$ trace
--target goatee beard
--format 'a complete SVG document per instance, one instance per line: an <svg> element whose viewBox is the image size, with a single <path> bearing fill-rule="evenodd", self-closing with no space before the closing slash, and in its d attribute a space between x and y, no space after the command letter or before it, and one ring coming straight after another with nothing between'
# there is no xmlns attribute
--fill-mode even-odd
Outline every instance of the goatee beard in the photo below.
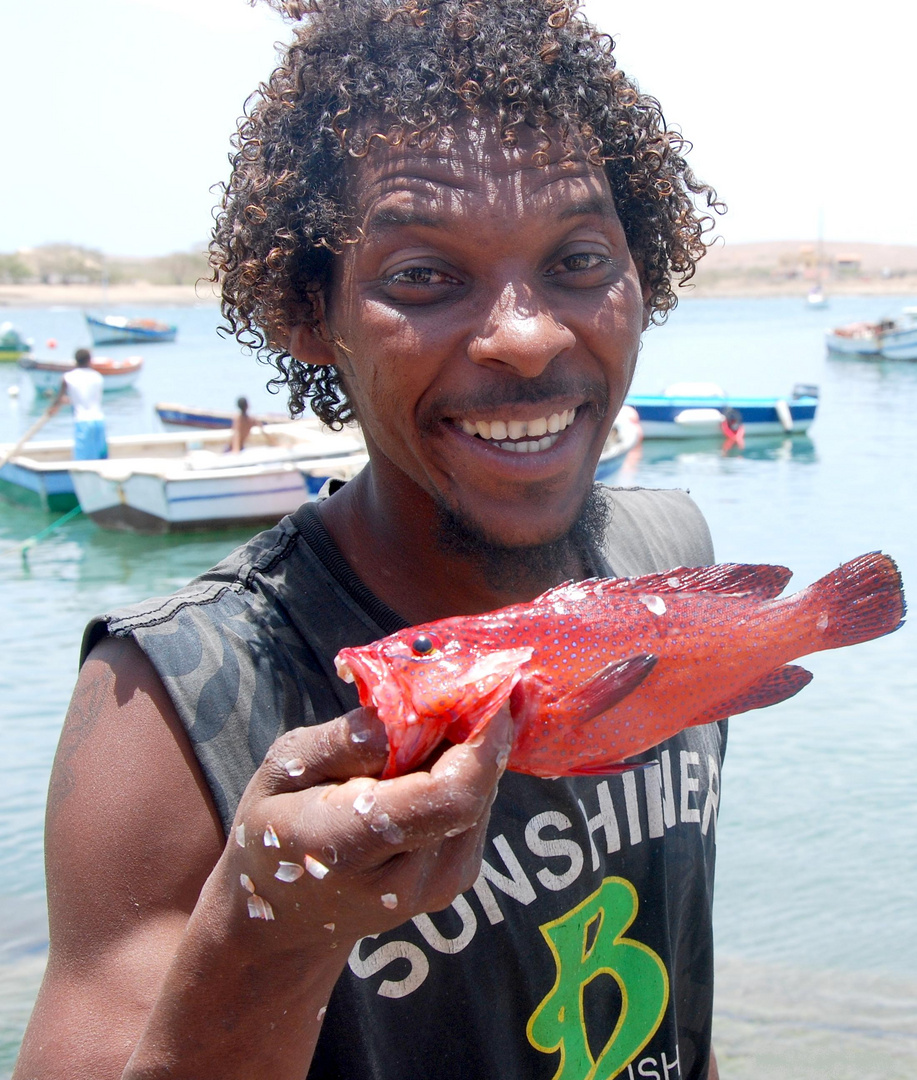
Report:
<svg viewBox="0 0 917 1080"><path fill-rule="evenodd" d="M442 551L471 563L478 569L488 586L498 591L511 593L530 592L534 595L570 577L572 567L579 567L589 575L601 562L601 550L610 519L609 505L601 493L601 487L595 484L587 497L575 522L567 533L544 544L516 547L508 547L494 542L482 527L443 504L437 507L437 543Z"/></svg>

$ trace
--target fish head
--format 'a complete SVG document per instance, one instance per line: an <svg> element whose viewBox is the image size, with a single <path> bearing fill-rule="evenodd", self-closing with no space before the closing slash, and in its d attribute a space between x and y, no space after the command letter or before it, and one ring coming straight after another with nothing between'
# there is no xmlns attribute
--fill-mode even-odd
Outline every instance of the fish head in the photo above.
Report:
<svg viewBox="0 0 917 1080"><path fill-rule="evenodd" d="M390 750L383 777L397 776L420 764L445 737L460 743L481 730L507 699L521 676L521 667L532 657L533 649L525 647L488 651L473 647L456 636L445 639L435 631L420 627L396 634L370 645L340 650L334 662L340 678L356 684L362 706L374 708L386 729Z"/></svg>

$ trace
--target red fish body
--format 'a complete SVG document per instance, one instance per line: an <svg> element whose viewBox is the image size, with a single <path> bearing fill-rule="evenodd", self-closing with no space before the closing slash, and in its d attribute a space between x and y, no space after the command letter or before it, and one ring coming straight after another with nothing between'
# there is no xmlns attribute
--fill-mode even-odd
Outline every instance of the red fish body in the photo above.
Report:
<svg viewBox="0 0 917 1080"><path fill-rule="evenodd" d="M733 564L678 569L636 578L596 579L559 586L528 602L477 616L449 618L404 630L367 646L342 649L335 661L340 676L357 684L362 705L374 707L387 730L391 750L383 777L398 775L421 763L443 738L460 743L475 733L509 700L515 733L508 768L539 776L608 772L687 727L783 701L811 681L811 673L788 662L807 654L866 641L899 628L906 608L899 571L891 558L876 552L849 562L796 594L780 597L791 571L779 566Z"/></svg>

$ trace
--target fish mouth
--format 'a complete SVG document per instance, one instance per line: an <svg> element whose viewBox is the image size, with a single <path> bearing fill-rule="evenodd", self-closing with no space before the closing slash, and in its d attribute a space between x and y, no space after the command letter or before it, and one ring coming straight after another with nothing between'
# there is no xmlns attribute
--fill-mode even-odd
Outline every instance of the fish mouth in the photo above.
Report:
<svg viewBox="0 0 917 1080"><path fill-rule="evenodd" d="M469 417L452 418L451 422L465 434L492 444L503 450L518 453L533 453L551 449L573 423L578 411L577 406L526 419L504 418L496 417L473 419Z"/></svg>

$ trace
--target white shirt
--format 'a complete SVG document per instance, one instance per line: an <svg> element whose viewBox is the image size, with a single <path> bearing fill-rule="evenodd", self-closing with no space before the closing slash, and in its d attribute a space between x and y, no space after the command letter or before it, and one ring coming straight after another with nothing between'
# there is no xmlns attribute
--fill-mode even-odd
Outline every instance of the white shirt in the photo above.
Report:
<svg viewBox="0 0 917 1080"><path fill-rule="evenodd" d="M100 420L104 418L101 406L103 387L103 376L91 367L77 367L65 373L64 380L67 395L73 407L75 422Z"/></svg>

